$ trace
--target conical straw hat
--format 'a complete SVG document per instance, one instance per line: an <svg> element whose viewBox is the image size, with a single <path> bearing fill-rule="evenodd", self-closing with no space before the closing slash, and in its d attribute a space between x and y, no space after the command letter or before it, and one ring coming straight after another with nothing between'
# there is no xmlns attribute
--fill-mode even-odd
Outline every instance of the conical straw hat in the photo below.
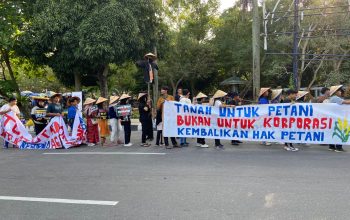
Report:
<svg viewBox="0 0 350 220"><path fill-rule="evenodd" d="M198 99L203 98L207 98L207 95L203 94L205 93L199 92L195 98Z"/></svg>
<svg viewBox="0 0 350 220"><path fill-rule="evenodd" d="M263 95L265 92L270 90L270 88L261 88L260 90L259 97Z"/></svg>
<svg viewBox="0 0 350 220"><path fill-rule="evenodd" d="M127 94L122 94L122 96L118 99L120 100L128 98L130 98L132 97Z"/></svg>
<svg viewBox="0 0 350 220"><path fill-rule="evenodd" d="M98 104L102 103L106 101L107 101L109 100L103 97L99 97L97 101L96 100L96 104Z"/></svg>
<svg viewBox="0 0 350 220"><path fill-rule="evenodd" d="M119 98L119 96L110 96L110 100L109 103L110 105L117 101Z"/></svg>
<svg viewBox="0 0 350 220"><path fill-rule="evenodd" d="M298 100L302 98L310 92L307 91L298 91L297 95L296 100Z"/></svg>
<svg viewBox="0 0 350 220"><path fill-rule="evenodd" d="M143 57L148 58L156 59L158 57L154 54L152 53L148 53Z"/></svg>
<svg viewBox="0 0 350 220"><path fill-rule="evenodd" d="M91 104L97 101L91 98L87 98L84 103L83 105L86 105Z"/></svg>
<svg viewBox="0 0 350 220"><path fill-rule="evenodd" d="M139 93L138 96L138 100L142 97L148 94L146 93Z"/></svg>
<svg viewBox="0 0 350 220"><path fill-rule="evenodd" d="M281 94L283 90L284 89L273 89L272 92L271 98L272 100L276 99L280 94L281 96Z"/></svg>
<svg viewBox="0 0 350 220"><path fill-rule="evenodd" d="M211 98L215 98L213 99L218 98L219 98L223 97L227 95L227 93L221 90L217 90L213 97Z"/></svg>
<svg viewBox="0 0 350 220"><path fill-rule="evenodd" d="M339 90L339 89L343 87L343 85L339 85L335 86L331 86L330 89L330 96L334 95L335 92Z"/></svg>

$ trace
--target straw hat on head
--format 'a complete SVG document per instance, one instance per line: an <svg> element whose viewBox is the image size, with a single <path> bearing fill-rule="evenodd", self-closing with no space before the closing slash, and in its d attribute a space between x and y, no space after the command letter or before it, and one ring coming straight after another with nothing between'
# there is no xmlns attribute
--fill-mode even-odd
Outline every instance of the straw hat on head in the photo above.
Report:
<svg viewBox="0 0 350 220"><path fill-rule="evenodd" d="M42 101L40 100L45 101L49 100L49 98L45 97L37 96L33 96L32 99L35 100Z"/></svg>
<svg viewBox="0 0 350 220"><path fill-rule="evenodd" d="M154 60L158 58L157 57L155 54L151 53L148 53L143 56L146 58L150 58Z"/></svg>
<svg viewBox="0 0 350 220"><path fill-rule="evenodd" d="M102 103L106 101L107 101L109 100L103 97L99 97L97 101L96 100L96 104L98 104Z"/></svg>
<svg viewBox="0 0 350 220"><path fill-rule="evenodd" d="M126 98L131 98L131 96L128 96L130 95L123 93L125 94L121 94L123 95L119 98L119 100L128 99Z"/></svg>
<svg viewBox="0 0 350 220"><path fill-rule="evenodd" d="M117 101L119 98L119 96L110 96L110 100L109 103L110 105Z"/></svg>
<svg viewBox="0 0 350 220"><path fill-rule="evenodd" d="M219 98L223 97L227 95L227 93L221 90L217 90L213 97L212 96L213 99L218 98Z"/></svg>
<svg viewBox="0 0 350 220"><path fill-rule="evenodd" d="M83 105L87 105L92 104L96 102L97 101L91 98L87 98L83 104Z"/></svg>
<svg viewBox="0 0 350 220"><path fill-rule="evenodd" d="M342 85L338 85L336 86L331 86L330 89L330 96L334 95L335 91L336 92L344 86Z"/></svg>
<svg viewBox="0 0 350 220"><path fill-rule="evenodd" d="M298 100L302 98L310 92L307 91L298 91L297 95L296 100Z"/></svg>
<svg viewBox="0 0 350 220"><path fill-rule="evenodd" d="M260 90L259 97L263 95L265 92L270 90L270 88L261 88Z"/></svg>
<svg viewBox="0 0 350 220"><path fill-rule="evenodd" d="M138 100L142 97L148 94L143 92L138 94L138 99L137 97Z"/></svg>
<svg viewBox="0 0 350 220"><path fill-rule="evenodd" d="M273 89L272 92L271 99L274 100L275 99L282 94L283 89Z"/></svg>
<svg viewBox="0 0 350 220"><path fill-rule="evenodd" d="M196 99L207 98L208 96L201 92L199 92L195 98Z"/></svg>

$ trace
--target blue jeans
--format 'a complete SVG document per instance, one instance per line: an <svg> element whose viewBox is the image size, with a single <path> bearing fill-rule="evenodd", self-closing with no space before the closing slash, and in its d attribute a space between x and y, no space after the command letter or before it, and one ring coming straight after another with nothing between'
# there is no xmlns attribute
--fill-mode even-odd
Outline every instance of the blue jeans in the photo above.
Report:
<svg viewBox="0 0 350 220"><path fill-rule="evenodd" d="M8 148L9 146L9 142L5 141L4 146L4 148Z"/></svg>
<svg viewBox="0 0 350 220"><path fill-rule="evenodd" d="M180 140L180 144L182 145L186 143L186 138L181 137Z"/></svg>

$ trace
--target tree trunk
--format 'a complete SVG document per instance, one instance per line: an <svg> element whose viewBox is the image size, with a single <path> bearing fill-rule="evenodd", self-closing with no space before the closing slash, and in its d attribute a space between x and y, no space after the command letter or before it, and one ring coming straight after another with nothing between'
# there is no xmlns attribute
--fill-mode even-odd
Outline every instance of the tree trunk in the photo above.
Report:
<svg viewBox="0 0 350 220"><path fill-rule="evenodd" d="M74 72L74 77L75 87L75 91L80 91L82 90L81 75L80 73L76 72Z"/></svg>
<svg viewBox="0 0 350 220"><path fill-rule="evenodd" d="M15 88L14 88L16 92L18 95L19 96L20 96L20 92L19 87L16 81L13 70L11 64L9 57L8 51L7 51L3 49L2 51L1 49L2 56L4 60L8 70L10 77L14 84Z"/></svg>
<svg viewBox="0 0 350 220"><path fill-rule="evenodd" d="M109 65L107 64L105 65L104 65L102 69L99 70L98 75L100 90L101 96L105 98L108 98L108 87L107 78L109 70Z"/></svg>
<svg viewBox="0 0 350 220"><path fill-rule="evenodd" d="M0 66L2 74L3 79L5 82L6 78L5 71L5 67L4 67L2 62L0 62Z"/></svg>

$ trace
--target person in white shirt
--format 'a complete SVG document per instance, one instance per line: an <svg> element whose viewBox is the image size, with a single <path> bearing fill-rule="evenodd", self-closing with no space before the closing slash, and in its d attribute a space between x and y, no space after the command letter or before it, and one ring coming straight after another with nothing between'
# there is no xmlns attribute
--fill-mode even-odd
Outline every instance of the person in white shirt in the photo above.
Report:
<svg viewBox="0 0 350 220"><path fill-rule="evenodd" d="M190 95L190 93L188 89L183 89L181 99L180 97L180 102L188 104L191 104L191 100L189 99ZM186 147L190 144L186 142L186 138L182 137L180 139L180 146L184 147L184 146Z"/></svg>
<svg viewBox="0 0 350 220"><path fill-rule="evenodd" d="M8 113L12 111L12 113L13 111L18 118L20 117L20 111L17 105L17 99L15 97L11 97L9 100L8 104L3 105L0 109L0 115L3 115ZM8 148L9 144L6 140L3 147L4 148Z"/></svg>
<svg viewBox="0 0 350 220"><path fill-rule="evenodd" d="M222 99L227 95L227 93L220 90L216 91L216 92L212 98L213 98L213 105L216 107L221 107L225 106L221 100ZM220 139L215 139L215 147L218 149L224 149L224 145L221 144Z"/></svg>

